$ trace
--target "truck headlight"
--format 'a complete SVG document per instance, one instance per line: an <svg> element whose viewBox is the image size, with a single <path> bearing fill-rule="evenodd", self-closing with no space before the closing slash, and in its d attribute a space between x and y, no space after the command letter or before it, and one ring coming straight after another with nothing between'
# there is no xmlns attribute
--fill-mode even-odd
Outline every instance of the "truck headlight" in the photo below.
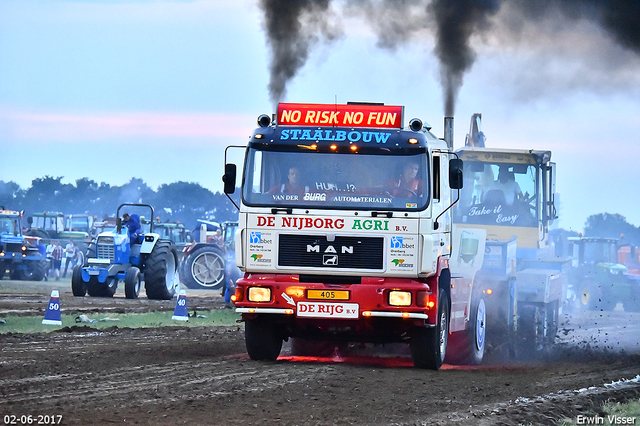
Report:
<svg viewBox="0 0 640 426"><path fill-rule="evenodd" d="M389 292L388 302L389 300L389 305L394 306L410 306L412 302L412 297L411 292L405 291L401 291L393 290Z"/></svg>
<svg viewBox="0 0 640 426"><path fill-rule="evenodd" d="M263 287L248 287L248 295L247 299L251 302L269 302L271 299L271 289Z"/></svg>

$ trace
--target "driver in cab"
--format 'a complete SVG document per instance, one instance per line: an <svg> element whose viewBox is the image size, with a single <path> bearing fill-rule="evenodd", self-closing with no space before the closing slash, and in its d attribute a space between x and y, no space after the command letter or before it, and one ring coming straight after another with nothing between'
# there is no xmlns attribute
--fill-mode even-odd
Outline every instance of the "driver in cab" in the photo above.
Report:
<svg viewBox="0 0 640 426"><path fill-rule="evenodd" d="M269 194L275 194L279 193L284 194L296 194L301 195L304 193L309 191L309 187L302 184L301 182L299 169L296 167L290 167L288 171L287 180L286 182L275 186L268 191Z"/></svg>
<svg viewBox="0 0 640 426"><path fill-rule="evenodd" d="M390 194L395 197L402 197L406 198L413 197L418 197L422 195L423 191L423 181L417 177L419 170L419 161L409 161L404 167L402 173L398 178L394 179L387 184L387 187L392 187Z"/></svg>

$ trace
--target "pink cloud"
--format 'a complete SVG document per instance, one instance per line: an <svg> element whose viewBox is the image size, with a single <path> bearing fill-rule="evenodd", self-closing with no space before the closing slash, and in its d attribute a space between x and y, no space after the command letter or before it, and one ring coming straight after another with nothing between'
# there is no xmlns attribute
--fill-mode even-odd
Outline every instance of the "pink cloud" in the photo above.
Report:
<svg viewBox="0 0 640 426"><path fill-rule="evenodd" d="M0 134L8 139L38 141L95 141L112 140L124 137L143 137L226 138L249 137L254 127L255 118L246 115L225 113L165 113L143 112L93 112L89 113L79 112L24 112L0 109Z"/></svg>

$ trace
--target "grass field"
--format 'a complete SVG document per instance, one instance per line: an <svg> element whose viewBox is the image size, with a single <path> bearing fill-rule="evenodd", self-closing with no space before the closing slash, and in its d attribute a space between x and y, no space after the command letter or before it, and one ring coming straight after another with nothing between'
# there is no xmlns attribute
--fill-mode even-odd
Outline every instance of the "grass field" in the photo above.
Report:
<svg viewBox="0 0 640 426"><path fill-rule="evenodd" d="M201 313L194 317L190 316L188 321L172 320L173 312L155 312L139 314L95 314L87 315L88 322L77 322L78 315L61 315L62 325L48 325L42 324L43 317L37 316L3 316L4 323L0 325L0 333L38 333L51 331L65 327L78 326L87 326L92 328L101 329L114 326L125 328L180 326L196 327L205 326L225 326L236 325L240 315L235 313L232 309L219 309Z"/></svg>

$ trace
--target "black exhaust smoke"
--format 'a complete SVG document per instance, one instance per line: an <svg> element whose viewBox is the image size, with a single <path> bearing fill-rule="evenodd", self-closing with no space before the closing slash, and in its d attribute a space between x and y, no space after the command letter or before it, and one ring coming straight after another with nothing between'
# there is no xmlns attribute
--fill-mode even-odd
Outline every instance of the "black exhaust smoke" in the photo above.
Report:
<svg viewBox="0 0 640 426"><path fill-rule="evenodd" d="M524 23L531 24L548 18L575 21L585 19L597 24L618 44L640 55L640 0L509 0L374 0L344 0L342 13L361 15L377 34L379 47L391 49L423 37L425 29L435 36L435 53L439 61L445 115L454 116L456 99L463 82L464 74L470 70L477 56L470 43L480 39L473 36L489 34L499 20L504 20L511 31L518 32ZM331 0L260 0L260 6L264 12L264 26L271 51L269 93L274 104L284 99L288 84L308 59L310 51L322 37L329 43L341 35L340 24L331 7ZM521 25L508 25L515 22ZM510 42L516 42L512 36Z"/></svg>
<svg viewBox="0 0 640 426"><path fill-rule="evenodd" d="M428 11L432 13L436 23L436 41L435 52L440 61L441 71L441 82L444 92L445 116L453 116L458 92L462 86L464 73L470 68L475 60L475 53L470 45L470 38L474 33L489 28L488 18L496 13L500 7L500 2L496 0L433 0L428 7Z"/></svg>
<svg viewBox="0 0 640 426"><path fill-rule="evenodd" d="M271 100L275 104L284 99L288 82L294 77L307 60L311 49L318 41L321 35L331 42L341 34L339 29L333 27L329 24L331 16L329 12L330 0L260 0L260 6L264 13L265 18L264 25L267 36L267 41L271 51L270 66L270 79L268 88Z"/></svg>

